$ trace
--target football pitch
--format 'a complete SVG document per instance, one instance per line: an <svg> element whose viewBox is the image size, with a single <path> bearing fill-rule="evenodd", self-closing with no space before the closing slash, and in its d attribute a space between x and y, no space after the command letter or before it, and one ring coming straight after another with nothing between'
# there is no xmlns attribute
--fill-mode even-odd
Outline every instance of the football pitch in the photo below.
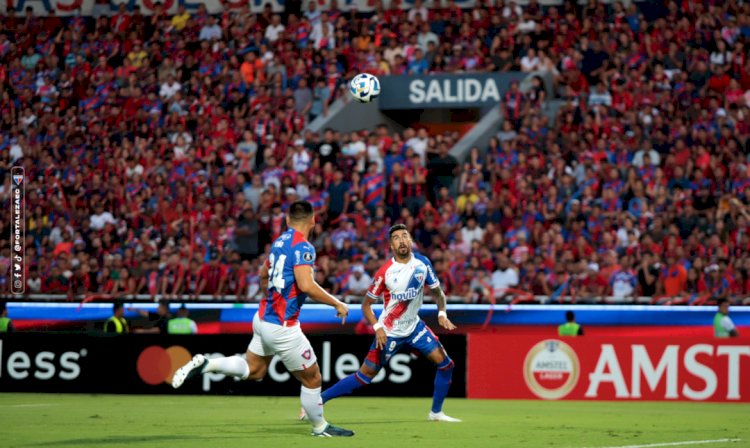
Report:
<svg viewBox="0 0 750 448"><path fill-rule="evenodd" d="M628 402L571 402L503 401L447 399L445 413L465 420L457 424L426 422L430 400L425 398L342 398L325 405L328 421L357 431L352 439L323 439L310 437L308 424L296 419L300 401L292 397L79 395L55 394L10 394L0 394L0 442L3 447L177 447L181 448L240 447L440 447L642 447L673 446L750 447L749 405L736 404Z"/></svg>

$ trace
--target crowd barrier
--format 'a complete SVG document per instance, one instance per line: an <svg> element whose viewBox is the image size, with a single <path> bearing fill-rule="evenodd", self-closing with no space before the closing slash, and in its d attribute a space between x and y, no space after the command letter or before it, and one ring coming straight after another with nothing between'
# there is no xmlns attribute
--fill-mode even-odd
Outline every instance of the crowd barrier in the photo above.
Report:
<svg viewBox="0 0 750 448"><path fill-rule="evenodd" d="M578 322L594 334L639 334L644 333L670 335L710 335L716 307L710 306L593 305L462 305L450 304L447 308L452 321L457 325L459 332L494 330L511 333L554 333L555 327L564 321L566 311L574 311ZM9 315L18 331L95 331L112 313L112 303L65 303L32 301L34 302L8 302ZM224 303L187 303L190 315L198 324L199 334L250 333L253 315L258 311L258 304ZM361 307L357 304L350 304L350 314L346 325L342 325L332 307L310 303L303 306L300 318L306 332L328 334L336 333L351 334L362 320ZM750 307L733 307L731 317L738 326L750 326ZM437 326L437 307L433 304L424 304L420 314L430 325ZM153 303L125 302L126 309L155 311L157 305ZM148 322L142 320L136 311L127 311L125 317L135 326L147 326ZM373 305L377 314L382 309L382 305ZM180 304L176 303L171 306L174 313Z"/></svg>
<svg viewBox="0 0 750 448"><path fill-rule="evenodd" d="M450 396L487 399L704 401L721 402L750 402L750 338L717 339L713 338L587 337L568 338L472 333L467 336L441 336L441 340L456 364ZM197 353L220 356L244 353L249 341L247 335L158 336L150 335L94 336L31 333L0 335L0 392L113 393L138 394L221 394L291 396L299 394L299 385L276 358L271 364L267 377L261 382L238 381L219 374L208 374L176 391L169 386L174 371ZM373 386L357 392L363 396L405 396L428 397L432 394L434 367L420 356L406 352L395 355L376 378ZM332 335L310 337L320 365L324 389L357 370L372 341L371 336Z"/></svg>
<svg viewBox="0 0 750 448"><path fill-rule="evenodd" d="M263 382L238 381L220 374L206 374L199 380L185 383L178 391L170 386L174 371L188 361L194 354L203 353L211 357L244 354L250 340L247 335L213 335L183 336L125 335L116 336L56 335L35 333L31 334L0 334L0 392L112 393L135 394L195 394L199 393L286 396L299 395L299 384L275 357ZM375 377L373 386L361 391L360 395L395 396L432 396L435 367L425 359L409 353L399 353L391 358L386 367ZM318 359L324 388L357 371L372 342L371 336L350 336L309 337ZM466 352L466 338L462 336L444 336L441 340L446 349L458 363L465 366ZM465 368L455 369L450 395L456 397L465 397Z"/></svg>

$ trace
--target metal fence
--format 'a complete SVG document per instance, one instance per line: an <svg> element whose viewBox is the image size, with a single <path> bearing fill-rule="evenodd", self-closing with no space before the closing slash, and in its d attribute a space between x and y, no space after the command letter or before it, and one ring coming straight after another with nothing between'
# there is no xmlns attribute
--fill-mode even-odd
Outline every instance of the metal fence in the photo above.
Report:
<svg viewBox="0 0 750 448"><path fill-rule="evenodd" d="M201 295L197 296L187 295L126 295L114 297L109 295L80 295L48 294L30 294L22 295L0 294L0 300L7 301L34 301L57 302L104 302L118 300L133 302L157 302L163 299L175 302L221 302L244 303L256 303L260 301L262 295L257 295L253 297L240 297L236 295ZM572 303L587 304L646 304L653 303L668 304L657 298L643 296L639 297L620 298L612 296L606 296L581 299L583 298L567 295L554 297L550 296L533 295L519 291L515 293L510 293L501 299L493 301L483 300L477 301L464 297L453 295L447 297L448 303L459 304L488 304L492 302L499 304L511 304L515 303L538 304ZM337 297L347 303L361 303L365 296L349 295ZM434 303L430 295L426 294L424 298L425 303Z"/></svg>

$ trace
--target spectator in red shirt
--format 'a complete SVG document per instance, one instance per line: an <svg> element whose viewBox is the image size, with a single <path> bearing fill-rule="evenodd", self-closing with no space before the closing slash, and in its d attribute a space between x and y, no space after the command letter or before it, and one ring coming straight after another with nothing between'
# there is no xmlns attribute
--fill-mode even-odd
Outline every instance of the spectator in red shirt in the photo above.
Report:
<svg viewBox="0 0 750 448"><path fill-rule="evenodd" d="M203 266L201 274L201 283L198 290L198 294L205 294L212 295L215 297L219 297L223 295L225 291L227 272L226 266L221 263L220 256L218 252L213 252L209 255L210 259L209 263Z"/></svg>

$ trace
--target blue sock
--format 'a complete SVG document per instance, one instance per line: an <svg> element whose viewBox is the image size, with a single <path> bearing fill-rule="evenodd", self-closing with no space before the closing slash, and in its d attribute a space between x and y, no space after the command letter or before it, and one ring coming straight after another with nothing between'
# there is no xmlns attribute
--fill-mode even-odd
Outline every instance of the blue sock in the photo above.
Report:
<svg viewBox="0 0 750 448"><path fill-rule="evenodd" d="M454 363L447 355L443 361L437 365L437 370L435 379L432 409L431 409L433 413L438 413L442 411L443 403L448 393L449 388L452 381L452 374L454 367Z"/></svg>
<svg viewBox="0 0 750 448"><path fill-rule="evenodd" d="M349 395L355 390L359 388L371 384L372 379L364 375L359 371L344 378L323 392L321 396L324 403L332 399L345 395Z"/></svg>

